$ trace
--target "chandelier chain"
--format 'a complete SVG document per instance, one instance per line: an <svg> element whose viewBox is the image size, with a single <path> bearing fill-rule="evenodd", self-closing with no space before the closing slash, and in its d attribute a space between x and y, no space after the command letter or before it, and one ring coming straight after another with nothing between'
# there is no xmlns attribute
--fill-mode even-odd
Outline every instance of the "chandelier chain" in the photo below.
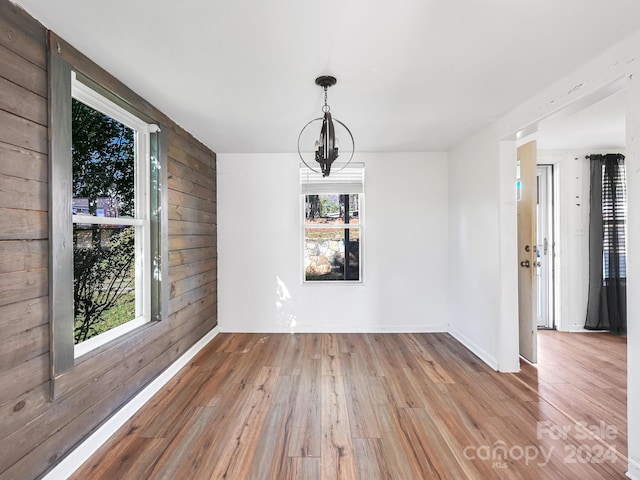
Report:
<svg viewBox="0 0 640 480"><path fill-rule="evenodd" d="M328 87L326 86L324 86L324 105L322 108L323 113L326 113L330 111L330 107L327 102L327 97L328 99L327 93Z"/></svg>

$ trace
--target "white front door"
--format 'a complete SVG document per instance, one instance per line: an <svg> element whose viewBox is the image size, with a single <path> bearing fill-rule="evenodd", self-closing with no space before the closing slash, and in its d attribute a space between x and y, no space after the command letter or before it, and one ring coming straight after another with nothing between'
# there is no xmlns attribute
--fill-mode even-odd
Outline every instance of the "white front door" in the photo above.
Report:
<svg viewBox="0 0 640 480"><path fill-rule="evenodd" d="M537 363L537 342L536 269L537 260L536 247L536 202L537 192L536 169L536 142L532 141L522 146L517 149L518 163L518 196L517 200L518 248L518 293L519 315L519 354L532 363Z"/></svg>

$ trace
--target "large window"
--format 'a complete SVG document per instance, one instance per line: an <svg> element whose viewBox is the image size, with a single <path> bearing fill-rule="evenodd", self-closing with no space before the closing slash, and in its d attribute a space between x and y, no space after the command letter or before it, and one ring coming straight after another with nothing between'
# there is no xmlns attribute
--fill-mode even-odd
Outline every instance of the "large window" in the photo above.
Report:
<svg viewBox="0 0 640 480"><path fill-rule="evenodd" d="M362 164L357 164L335 172L329 177L323 177L304 168L301 169L301 189L303 196L303 224L304 282L334 281L358 282L362 281L362 242L363 178L364 170Z"/></svg>
<svg viewBox="0 0 640 480"><path fill-rule="evenodd" d="M76 357L150 320L150 282L146 273L150 260L150 209L148 203L149 178L151 173L149 152L150 134L155 128L113 103L76 79L72 80L72 186L74 343Z"/></svg>
<svg viewBox="0 0 640 480"><path fill-rule="evenodd" d="M74 365L79 358L152 321L163 318L167 300L166 281L166 215L166 159L164 135L156 124L132 106L135 102L123 100L81 73L54 53L50 58L50 121L51 143L50 198L50 286L52 334L52 374L54 378Z"/></svg>

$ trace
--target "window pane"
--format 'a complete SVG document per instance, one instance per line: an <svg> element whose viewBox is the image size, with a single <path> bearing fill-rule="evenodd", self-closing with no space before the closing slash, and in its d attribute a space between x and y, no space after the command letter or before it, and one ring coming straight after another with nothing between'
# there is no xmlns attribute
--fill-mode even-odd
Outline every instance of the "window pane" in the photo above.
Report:
<svg viewBox="0 0 640 480"><path fill-rule="evenodd" d="M360 257L360 232L359 227L353 228L311 228L305 229L305 277L306 281L345 280L351 280L358 281L360 277L359 261Z"/></svg>
<svg viewBox="0 0 640 480"><path fill-rule="evenodd" d="M73 229L74 247L74 315L75 321L74 338L76 344L136 318L135 277L135 226L87 225L75 224Z"/></svg>
<svg viewBox="0 0 640 480"><path fill-rule="evenodd" d="M319 195L305 195L305 222L307 225L318 224L359 224L359 194L353 194L345 195L343 194L323 194ZM345 213L348 217L345 223Z"/></svg>
<svg viewBox="0 0 640 480"><path fill-rule="evenodd" d="M135 151L134 147L135 131L131 128L73 98L72 103L72 140L73 176L72 180L73 214L79 214L110 217L128 216L133 218L135 211L134 189L135 183Z"/></svg>
<svg viewBox="0 0 640 480"><path fill-rule="evenodd" d="M626 178L626 169L624 164L618 163L608 171L605 165L602 165L602 204L603 250L603 280L607 283L609 279L626 278L626 233L627 211Z"/></svg>

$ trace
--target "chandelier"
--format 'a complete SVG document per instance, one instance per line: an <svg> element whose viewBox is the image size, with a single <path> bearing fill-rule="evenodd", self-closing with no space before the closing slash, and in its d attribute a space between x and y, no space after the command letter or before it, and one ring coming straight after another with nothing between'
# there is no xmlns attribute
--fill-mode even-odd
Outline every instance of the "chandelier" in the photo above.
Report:
<svg viewBox="0 0 640 480"><path fill-rule="evenodd" d="M346 131L351 142L351 152L347 162L341 165L338 171L343 169L350 163L355 151L355 146L353 136L347 126L337 118L333 118L330 111L330 107L327 102L327 88L334 85L338 82L334 76L321 76L315 79L316 84L324 89L324 104L322 108L323 116L312 120L305 125L300 132L298 138L298 153L303 163L311 170L317 173L321 173L323 177L329 176L333 164L339 156L338 140L336 137L336 124L341 127ZM315 168L309 164L313 164L310 157L306 159L301 150L301 140L304 134L311 125L321 122L321 128L318 136L316 137L313 156L316 163Z"/></svg>

